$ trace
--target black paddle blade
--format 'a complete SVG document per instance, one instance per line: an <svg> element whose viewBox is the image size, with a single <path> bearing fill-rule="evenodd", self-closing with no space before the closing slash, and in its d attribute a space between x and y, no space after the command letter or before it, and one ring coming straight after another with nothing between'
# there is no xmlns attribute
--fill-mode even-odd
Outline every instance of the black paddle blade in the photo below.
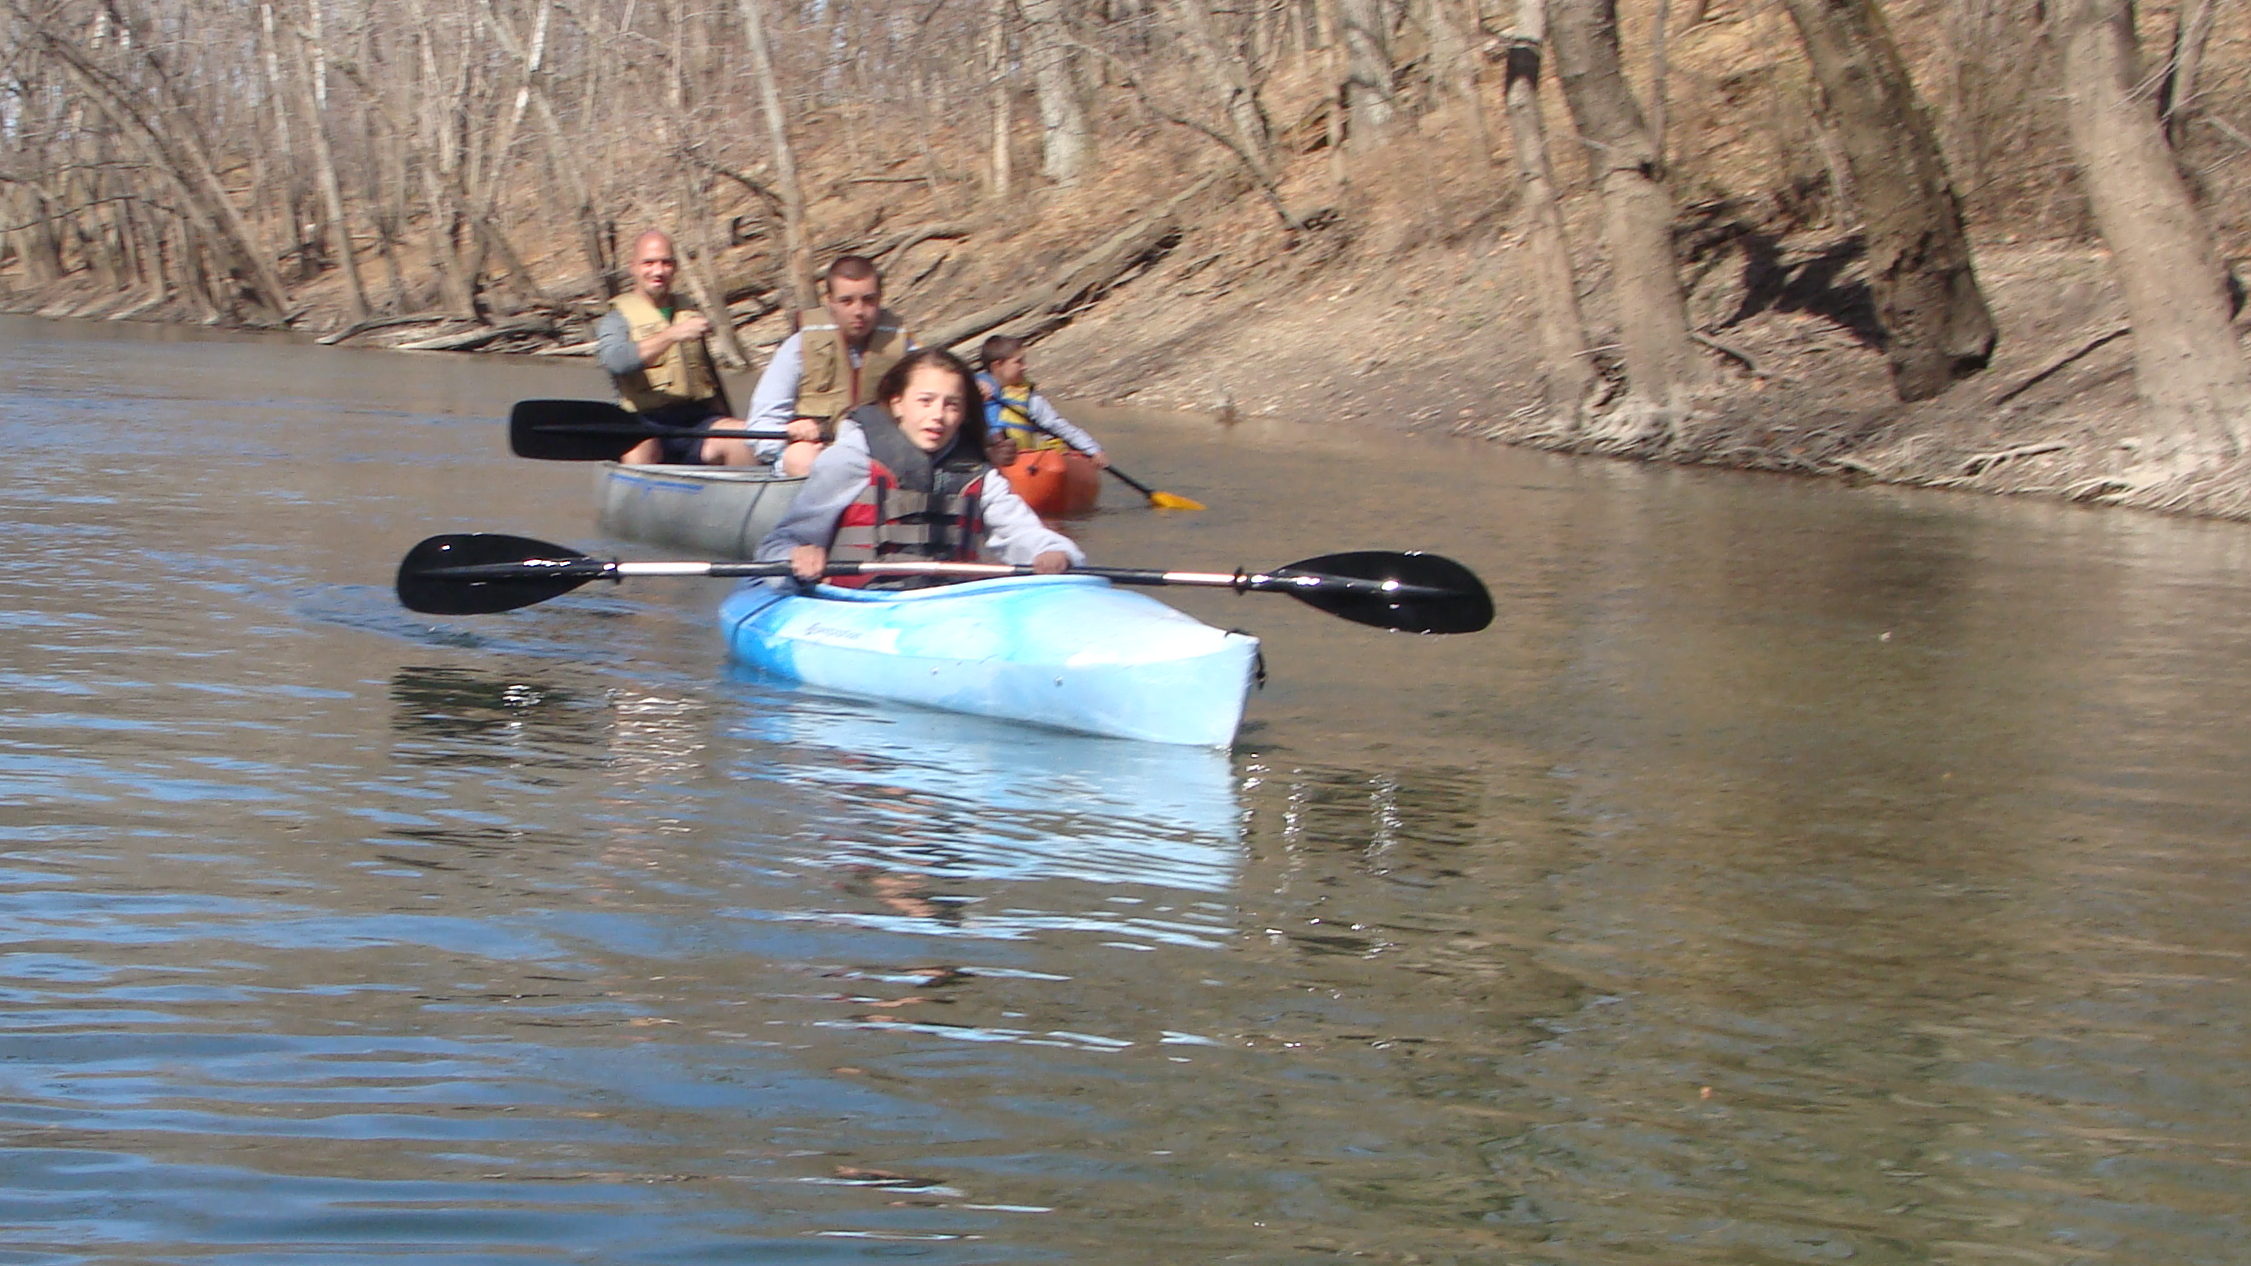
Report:
<svg viewBox="0 0 2251 1266"><path fill-rule="evenodd" d="M562 595L606 574L611 564L553 544L502 534L452 534L429 537L413 548L401 562L395 584L400 603L412 611L440 615L484 614L517 609Z"/></svg>
<svg viewBox="0 0 2251 1266"><path fill-rule="evenodd" d="M573 461L614 461L654 433L638 416L613 403L595 400L544 399L520 401L512 407L510 418L510 449L515 456L546 460Z"/></svg>
<svg viewBox="0 0 2251 1266"><path fill-rule="evenodd" d="M1495 610L1483 582L1466 567L1442 556L1415 552L1359 551L1307 559L1279 569L1272 575L1301 582L1274 586L1319 610L1359 623L1401 631L1444 634L1476 632L1489 626Z"/></svg>

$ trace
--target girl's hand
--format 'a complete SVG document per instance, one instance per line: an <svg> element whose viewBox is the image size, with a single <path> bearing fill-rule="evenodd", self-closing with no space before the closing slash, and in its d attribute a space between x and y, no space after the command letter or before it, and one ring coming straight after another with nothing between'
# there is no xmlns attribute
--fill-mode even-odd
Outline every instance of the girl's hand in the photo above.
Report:
<svg viewBox="0 0 2251 1266"><path fill-rule="evenodd" d="M1070 563L1069 555L1061 551L1045 551L1036 556L1032 564L1032 569L1035 574L1061 574L1068 570Z"/></svg>
<svg viewBox="0 0 2251 1266"><path fill-rule="evenodd" d="M798 545L791 550L788 561L793 576L802 581L810 583L819 580L827 564L827 550L820 545Z"/></svg>

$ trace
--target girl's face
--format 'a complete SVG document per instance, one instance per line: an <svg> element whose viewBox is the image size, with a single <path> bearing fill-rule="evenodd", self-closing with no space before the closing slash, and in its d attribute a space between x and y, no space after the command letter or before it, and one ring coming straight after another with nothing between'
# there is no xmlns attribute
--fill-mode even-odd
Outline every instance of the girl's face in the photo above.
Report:
<svg viewBox="0 0 2251 1266"><path fill-rule="evenodd" d="M991 363L989 370L995 379L1004 386L1019 386L1027 381L1027 358L1021 353L1016 355L999 359Z"/></svg>
<svg viewBox="0 0 2251 1266"><path fill-rule="evenodd" d="M966 415L968 402L963 378L938 366L924 365L912 370L902 394L885 403L910 443L925 453L936 454L951 444Z"/></svg>

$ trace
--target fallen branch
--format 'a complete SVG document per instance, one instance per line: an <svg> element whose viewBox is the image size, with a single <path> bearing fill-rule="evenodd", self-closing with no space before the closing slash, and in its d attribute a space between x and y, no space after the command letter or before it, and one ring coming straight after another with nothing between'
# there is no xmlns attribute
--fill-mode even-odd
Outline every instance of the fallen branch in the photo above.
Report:
<svg viewBox="0 0 2251 1266"><path fill-rule="evenodd" d="M321 345L335 345L367 333L382 329L415 324L435 324L462 321L472 319L461 314L452 312L425 312L421 313L368 318L354 323L336 332L323 336L316 341Z"/></svg>
<svg viewBox="0 0 2251 1266"><path fill-rule="evenodd" d="M554 323L544 317L431 338L397 345L394 350L427 351L457 351L473 349L510 336L529 334L552 336L558 332Z"/></svg>
<svg viewBox="0 0 2251 1266"><path fill-rule="evenodd" d="M2092 338L2074 350L2059 358L1992 400L1989 407L1997 408L2007 403L2074 362L2114 340L2131 332L2131 325L2121 324Z"/></svg>
<svg viewBox="0 0 2251 1266"><path fill-rule="evenodd" d="M957 224L940 224L899 233L884 241L857 252L880 262L887 257L900 255L925 241L936 240L958 240L970 236L970 228Z"/></svg>
<svg viewBox="0 0 2251 1266"><path fill-rule="evenodd" d="M765 209L769 219L778 220L782 213L783 201L779 193L763 181L749 173L722 165L705 156L697 146L688 146L683 149L681 156L689 162L712 174L732 181L740 185L757 198ZM740 231L731 223L731 231Z"/></svg>
<svg viewBox="0 0 2251 1266"><path fill-rule="evenodd" d="M1773 375L1763 367L1747 352L1698 332L1690 331L1692 340L1739 362L1755 377L1772 381Z"/></svg>
<svg viewBox="0 0 2251 1266"><path fill-rule="evenodd" d="M2063 491L2063 496L2075 501L2091 501L2117 497L2136 491L2140 485L2131 480L2112 476L2096 476L2067 486Z"/></svg>
<svg viewBox="0 0 2251 1266"><path fill-rule="evenodd" d="M1963 463L1962 472L1964 476L1976 476L1987 472L2005 463L2021 458L2062 451L2069 447L2059 440L2024 444L2007 449L1972 456Z"/></svg>
<svg viewBox="0 0 2251 1266"><path fill-rule="evenodd" d="M1185 231L1180 210L1194 199L1226 181L1239 191L1242 177L1229 170L1205 178L1155 212L1123 228L1088 251L1063 265L1054 282L922 334L923 345L941 348L953 346L1036 313L1039 318L1020 335L1032 339L1067 323L1071 316L1168 252Z"/></svg>

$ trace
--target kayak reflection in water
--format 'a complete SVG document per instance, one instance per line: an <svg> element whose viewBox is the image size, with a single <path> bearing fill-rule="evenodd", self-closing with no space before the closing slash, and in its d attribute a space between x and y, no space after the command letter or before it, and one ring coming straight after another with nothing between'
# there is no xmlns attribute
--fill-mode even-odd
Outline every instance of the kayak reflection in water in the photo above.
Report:
<svg viewBox="0 0 2251 1266"><path fill-rule="evenodd" d="M888 369L878 386L876 402L848 412L833 443L818 456L791 508L756 550L758 561L787 561L799 581L816 581L830 561L998 561L1053 575L1086 561L1077 544L1046 526L990 464L982 425L964 426L980 397L969 367L947 351L922 348Z"/></svg>

